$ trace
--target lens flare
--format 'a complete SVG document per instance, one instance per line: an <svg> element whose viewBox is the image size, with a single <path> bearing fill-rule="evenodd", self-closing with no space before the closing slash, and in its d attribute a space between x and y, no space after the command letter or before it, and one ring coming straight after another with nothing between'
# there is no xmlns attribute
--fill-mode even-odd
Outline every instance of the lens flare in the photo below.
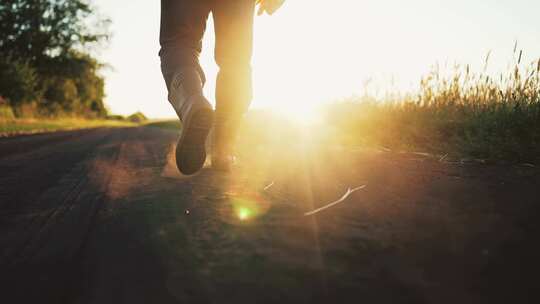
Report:
<svg viewBox="0 0 540 304"><path fill-rule="evenodd" d="M251 222L256 219L265 214L268 210L270 206L268 202L259 194L255 192L248 193L247 194L245 190L243 193L230 193L228 194L230 202L229 216L232 216L233 221L238 222Z"/></svg>
<svg viewBox="0 0 540 304"><path fill-rule="evenodd" d="M252 213L250 209L242 207L243 208L239 208L238 212L237 210L237 215L240 220L243 221L244 221L250 218L251 214Z"/></svg>

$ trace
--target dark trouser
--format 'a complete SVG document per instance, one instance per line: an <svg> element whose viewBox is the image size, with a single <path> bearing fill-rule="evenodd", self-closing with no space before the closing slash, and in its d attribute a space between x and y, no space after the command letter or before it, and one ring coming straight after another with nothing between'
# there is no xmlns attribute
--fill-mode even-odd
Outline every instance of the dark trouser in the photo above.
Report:
<svg viewBox="0 0 540 304"><path fill-rule="evenodd" d="M228 119L236 120L243 115L249 106L252 96L251 69L250 63L252 51L254 8L255 0L161 0L161 25L160 40L161 48L160 52L162 72L169 91L171 91L171 82L177 73L187 70L197 70L204 84L205 77L199 62L199 57L202 47L202 40L206 26L206 22L210 12L212 12L215 26L216 43L215 48L215 60L220 69L217 80L216 91L216 123Z"/></svg>

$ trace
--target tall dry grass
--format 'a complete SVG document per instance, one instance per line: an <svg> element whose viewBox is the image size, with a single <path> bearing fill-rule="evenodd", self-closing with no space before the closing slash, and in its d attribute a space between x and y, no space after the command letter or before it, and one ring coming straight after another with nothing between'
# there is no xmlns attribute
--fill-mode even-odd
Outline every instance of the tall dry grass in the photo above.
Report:
<svg viewBox="0 0 540 304"><path fill-rule="evenodd" d="M486 72L489 61L489 53L485 61L485 68L479 72L473 72L468 65L454 66L452 73L443 73L437 67L421 80L418 92L397 98L380 100L369 96L352 97L330 105L326 110L327 121L336 128L341 143L348 145L377 145L394 149L431 151L438 153L488 159L502 159L510 161L537 161L540 157L540 60L527 64L522 63L523 51L518 51L512 69L495 77Z"/></svg>

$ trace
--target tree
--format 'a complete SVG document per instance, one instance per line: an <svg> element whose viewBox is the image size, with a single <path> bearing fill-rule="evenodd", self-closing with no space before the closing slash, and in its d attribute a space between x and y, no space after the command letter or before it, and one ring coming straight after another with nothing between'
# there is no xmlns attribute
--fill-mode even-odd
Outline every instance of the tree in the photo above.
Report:
<svg viewBox="0 0 540 304"><path fill-rule="evenodd" d="M105 116L106 112L103 102L104 96L104 79L99 75L100 63L91 56L88 48L108 39L107 26L108 20L99 16L88 0L1 0L0 5L0 94L9 99L12 106L18 106L25 103L36 101L43 112L50 114L61 112L91 116Z"/></svg>
<svg viewBox="0 0 540 304"><path fill-rule="evenodd" d="M0 53L6 55L12 55L26 59L39 68L43 68L43 64L50 58L67 54L73 49L85 47L92 43L96 43L107 39L106 25L108 20L97 17L94 10L86 0L1 0L0 5ZM89 26L90 17L96 18L95 22L98 26Z"/></svg>
<svg viewBox="0 0 540 304"><path fill-rule="evenodd" d="M7 98L9 106L18 106L22 104L36 99L40 95L38 91L38 83L37 74L34 68L27 62L14 59L10 57L0 57L0 95Z"/></svg>
<svg viewBox="0 0 540 304"><path fill-rule="evenodd" d="M72 51L64 57L51 58L48 63L52 68L44 74L44 82L45 92L43 101L50 109L87 116L105 116L107 113L103 100L105 96L104 87L104 79L98 75L98 71L101 66L97 61L87 54Z"/></svg>

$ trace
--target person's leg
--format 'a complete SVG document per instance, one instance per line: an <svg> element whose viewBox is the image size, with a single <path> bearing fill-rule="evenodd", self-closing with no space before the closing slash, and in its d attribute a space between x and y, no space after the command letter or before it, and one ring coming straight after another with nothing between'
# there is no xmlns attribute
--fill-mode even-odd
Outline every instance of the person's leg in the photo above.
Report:
<svg viewBox="0 0 540 304"><path fill-rule="evenodd" d="M174 96L176 87L172 85L174 80L177 75L185 71L195 72L199 75L200 82L205 83L205 75L199 63L199 58L202 48L202 41L211 7L208 0L161 0L161 17L160 40L161 49L159 53L161 61L161 67L163 75L169 94L168 98L175 110L179 113L179 105L178 96ZM196 91L197 85L192 85Z"/></svg>
<svg viewBox="0 0 540 304"><path fill-rule="evenodd" d="M216 88L216 112L213 160L220 157L230 157L232 145L236 135L239 124L243 115L248 110L252 97L251 62L253 39L253 24L255 5L255 0L217 0L213 10L216 37L215 56L216 62L220 68Z"/></svg>
<svg viewBox="0 0 540 304"><path fill-rule="evenodd" d="M202 89L205 79L198 60L202 46L202 39L204 34L206 23L211 7L209 0L161 0L161 24L160 41L161 47L160 54L162 71L168 90L168 99L182 122L182 133L176 149L176 160L179 170L185 174L192 174L198 171L203 165L206 158L205 141L212 124L213 114L212 107L203 95Z"/></svg>

